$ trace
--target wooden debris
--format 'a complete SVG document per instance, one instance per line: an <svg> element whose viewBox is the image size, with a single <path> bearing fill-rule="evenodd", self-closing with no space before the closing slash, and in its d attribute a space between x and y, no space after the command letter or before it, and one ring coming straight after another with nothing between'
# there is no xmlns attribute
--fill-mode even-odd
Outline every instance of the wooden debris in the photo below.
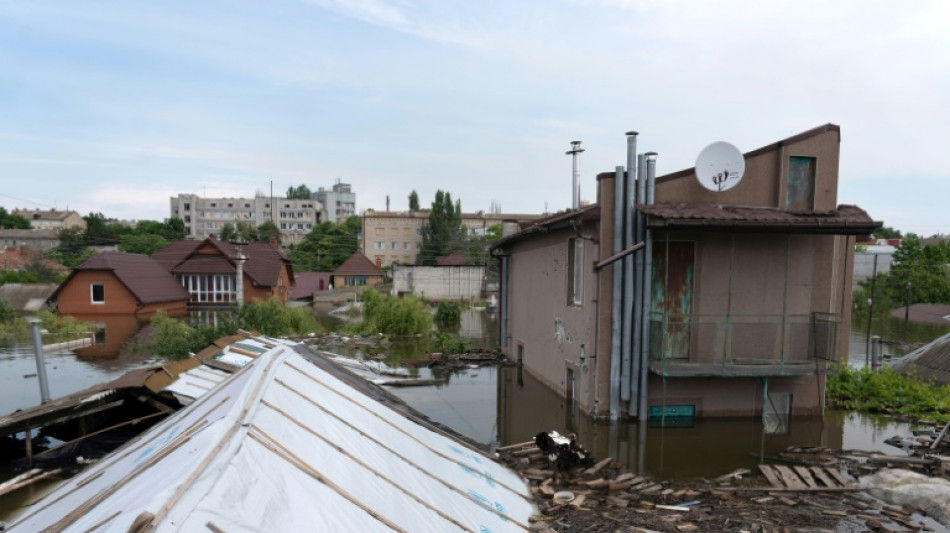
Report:
<svg viewBox="0 0 950 533"><path fill-rule="evenodd" d="M608 457L596 463L596 464L584 471L585 476L586 474L591 476L596 475L614 459Z"/></svg>

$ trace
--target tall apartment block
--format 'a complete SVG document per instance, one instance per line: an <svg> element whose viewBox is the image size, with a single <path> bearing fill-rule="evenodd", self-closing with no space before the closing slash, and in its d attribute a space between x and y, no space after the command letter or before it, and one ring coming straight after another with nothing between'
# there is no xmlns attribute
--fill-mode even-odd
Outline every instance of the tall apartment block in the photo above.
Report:
<svg viewBox="0 0 950 533"><path fill-rule="evenodd" d="M170 198L170 215L183 220L188 238L203 239L213 234L218 235L226 224L242 222L258 226L271 219L280 231L280 244L284 247L301 242L306 234L322 221L321 214L323 206L315 199L294 199L260 196L252 198L205 198L192 194L181 194Z"/></svg>
<svg viewBox="0 0 950 533"><path fill-rule="evenodd" d="M317 191L312 193L312 198L322 204L324 209L324 216L323 221L338 223L343 221L350 216L356 214L356 194L352 192L350 184L342 183L338 180L336 184L333 185L331 190L327 190L320 186Z"/></svg>

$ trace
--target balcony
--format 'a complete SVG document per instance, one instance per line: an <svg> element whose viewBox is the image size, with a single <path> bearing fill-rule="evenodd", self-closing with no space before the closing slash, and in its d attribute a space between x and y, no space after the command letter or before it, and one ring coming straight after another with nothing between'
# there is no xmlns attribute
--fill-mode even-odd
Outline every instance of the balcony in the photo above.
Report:
<svg viewBox="0 0 950 533"><path fill-rule="evenodd" d="M794 315L692 315L651 313L650 330L650 370L663 376L758 376L813 375L819 371L819 363L834 360L840 314L818 313Z"/></svg>

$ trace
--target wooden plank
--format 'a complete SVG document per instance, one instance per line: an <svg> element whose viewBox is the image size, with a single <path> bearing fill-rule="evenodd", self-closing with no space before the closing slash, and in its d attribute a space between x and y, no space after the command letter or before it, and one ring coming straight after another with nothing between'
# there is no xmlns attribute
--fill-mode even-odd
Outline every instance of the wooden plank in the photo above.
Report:
<svg viewBox="0 0 950 533"><path fill-rule="evenodd" d="M844 476L841 472L834 468L826 467L825 470L836 480L844 487L852 487L853 483Z"/></svg>
<svg viewBox="0 0 950 533"><path fill-rule="evenodd" d="M796 465L792 468L794 468L795 472L801 477L810 488L817 488L819 485L814 479L811 473L807 467L798 465Z"/></svg>
<svg viewBox="0 0 950 533"><path fill-rule="evenodd" d="M807 488L807 486L795 473L791 468L783 465L776 465L773 467L781 476L787 487L794 488Z"/></svg>
<svg viewBox="0 0 950 533"><path fill-rule="evenodd" d="M826 474L822 468L815 466L811 467L812 473L828 487L837 487L840 485Z"/></svg>
<svg viewBox="0 0 950 533"><path fill-rule="evenodd" d="M779 476L770 466L766 465L758 465L760 470L774 487L784 487L785 485L781 480Z"/></svg>
<svg viewBox="0 0 950 533"><path fill-rule="evenodd" d="M942 430L932 443L930 447L931 450L936 450L938 447L944 440L950 427L950 421L944 425Z"/></svg>

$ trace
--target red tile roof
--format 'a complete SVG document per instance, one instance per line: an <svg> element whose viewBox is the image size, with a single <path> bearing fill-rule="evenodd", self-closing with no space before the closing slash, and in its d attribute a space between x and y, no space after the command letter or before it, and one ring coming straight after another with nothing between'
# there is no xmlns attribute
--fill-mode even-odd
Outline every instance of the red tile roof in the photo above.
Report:
<svg viewBox="0 0 950 533"><path fill-rule="evenodd" d="M638 205L637 209L648 215L648 226L654 229L723 230L772 231L803 233L822 233L852 235L868 234L881 227L882 223L873 221L862 208L851 205L841 205L834 211L827 213L795 213L771 208L726 206L711 204L656 204L652 205Z"/></svg>
<svg viewBox="0 0 950 533"><path fill-rule="evenodd" d="M357 251L339 266L333 273L333 275L351 276L356 275L371 275L382 276L382 271L378 268L361 252Z"/></svg>
<svg viewBox="0 0 950 533"><path fill-rule="evenodd" d="M112 271L116 277L135 297L141 304L148 304L184 300L188 300L190 295L174 276L170 275L159 263L148 256L141 254L131 254L116 252L103 252L75 268L73 273L57 290L51 298L55 297L59 290L70 282L77 272L84 271Z"/></svg>

